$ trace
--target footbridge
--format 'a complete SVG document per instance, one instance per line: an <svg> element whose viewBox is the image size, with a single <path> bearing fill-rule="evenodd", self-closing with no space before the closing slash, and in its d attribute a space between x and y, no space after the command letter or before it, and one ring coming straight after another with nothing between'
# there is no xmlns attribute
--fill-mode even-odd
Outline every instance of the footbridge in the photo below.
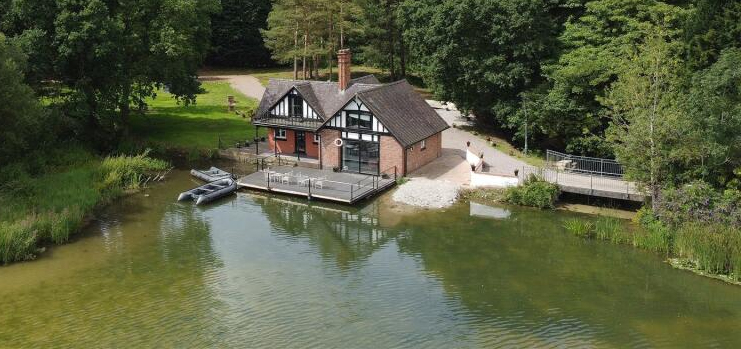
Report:
<svg viewBox="0 0 741 349"><path fill-rule="evenodd" d="M517 172L520 183L533 175L555 184L564 192L614 199L633 201L644 201L646 197L634 182L625 180L622 166L614 160L571 155L549 150L548 149L545 167L524 166Z"/></svg>

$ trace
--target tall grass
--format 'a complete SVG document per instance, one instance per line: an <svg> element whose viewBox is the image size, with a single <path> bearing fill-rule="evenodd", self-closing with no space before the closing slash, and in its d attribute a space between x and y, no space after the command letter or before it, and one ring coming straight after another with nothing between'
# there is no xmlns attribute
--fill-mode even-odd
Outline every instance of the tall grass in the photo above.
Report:
<svg viewBox="0 0 741 349"><path fill-rule="evenodd" d="M715 224L714 225L690 223L682 226L677 233L676 240L676 250L678 255L694 263L698 269L714 274L723 274L731 276L737 280L741 279L741 248L741 231L728 226Z"/></svg>
<svg viewBox="0 0 741 349"><path fill-rule="evenodd" d="M569 219L564 223L564 227L570 232L575 235L579 237L586 238L592 238L594 235L594 224L591 222L579 219Z"/></svg>
<svg viewBox="0 0 741 349"><path fill-rule="evenodd" d="M601 217L594 222L578 219L573 219L567 220L564 224L565 229L578 237L587 238L593 238L610 241L614 243L623 243L627 242L629 237L624 222L618 219L610 217Z"/></svg>
<svg viewBox="0 0 741 349"><path fill-rule="evenodd" d="M146 152L136 156L124 156L108 157L102 160L96 159L88 153L88 159L84 162L77 154L75 168L67 169L62 166L54 168L53 172L36 177L21 171L17 182L21 189L9 190L8 188L0 189L0 206L4 208L0 214L0 263L5 264L17 261L32 259L39 254L44 244L59 244L67 242L72 234L80 229L86 216L97 207L120 195L127 190L139 189L142 177L148 172L166 170L168 166L166 162L149 158Z"/></svg>

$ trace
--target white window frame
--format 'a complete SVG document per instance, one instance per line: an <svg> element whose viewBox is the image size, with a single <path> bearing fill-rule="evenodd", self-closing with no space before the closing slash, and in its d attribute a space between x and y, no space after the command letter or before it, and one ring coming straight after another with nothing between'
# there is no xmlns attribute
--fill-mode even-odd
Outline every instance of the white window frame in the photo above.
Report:
<svg viewBox="0 0 741 349"><path fill-rule="evenodd" d="M277 129L274 129L274 138L278 140L287 140L287 133L286 129L279 128L275 128Z"/></svg>
<svg viewBox="0 0 741 349"><path fill-rule="evenodd" d="M320 143L320 135L318 133L314 133L313 136L313 142L316 144Z"/></svg>
<svg viewBox="0 0 741 349"><path fill-rule="evenodd" d="M422 140L420 143L420 150L423 151L427 148L426 144L426 140Z"/></svg>

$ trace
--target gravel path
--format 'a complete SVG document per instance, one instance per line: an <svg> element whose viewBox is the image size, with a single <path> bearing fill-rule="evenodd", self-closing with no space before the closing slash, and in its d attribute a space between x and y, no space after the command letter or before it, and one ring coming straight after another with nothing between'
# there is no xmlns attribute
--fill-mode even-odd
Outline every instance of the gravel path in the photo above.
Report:
<svg viewBox="0 0 741 349"><path fill-rule="evenodd" d="M262 97L265 89L256 77L249 75L207 75L199 77L204 81L212 80L221 80L229 82L232 87L248 97L254 98L259 101Z"/></svg>
<svg viewBox="0 0 741 349"><path fill-rule="evenodd" d="M457 200L459 192L460 186L454 183L446 181L423 179L425 178L415 178L402 185L394 192L392 197L394 201L409 205L426 208L444 208L452 205Z"/></svg>

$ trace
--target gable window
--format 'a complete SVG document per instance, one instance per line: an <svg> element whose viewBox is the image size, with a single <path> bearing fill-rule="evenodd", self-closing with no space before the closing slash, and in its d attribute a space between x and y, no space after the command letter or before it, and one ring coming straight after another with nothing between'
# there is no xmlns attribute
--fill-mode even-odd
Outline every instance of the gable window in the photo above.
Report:
<svg viewBox="0 0 741 349"><path fill-rule="evenodd" d="M346 111L347 117L346 122L347 128L363 129L368 130L372 129L372 117L370 113L361 111Z"/></svg>
<svg viewBox="0 0 741 349"><path fill-rule="evenodd" d="M276 130L275 128L274 138L280 140L285 140L287 139L286 130L284 129L277 128Z"/></svg>
<svg viewBox="0 0 741 349"><path fill-rule="evenodd" d="M291 94L288 96L289 112L289 116L297 118L303 117L303 100L300 95L295 94Z"/></svg>
<svg viewBox="0 0 741 349"><path fill-rule="evenodd" d="M426 140L422 140L420 143L420 150L425 150L426 148Z"/></svg>

